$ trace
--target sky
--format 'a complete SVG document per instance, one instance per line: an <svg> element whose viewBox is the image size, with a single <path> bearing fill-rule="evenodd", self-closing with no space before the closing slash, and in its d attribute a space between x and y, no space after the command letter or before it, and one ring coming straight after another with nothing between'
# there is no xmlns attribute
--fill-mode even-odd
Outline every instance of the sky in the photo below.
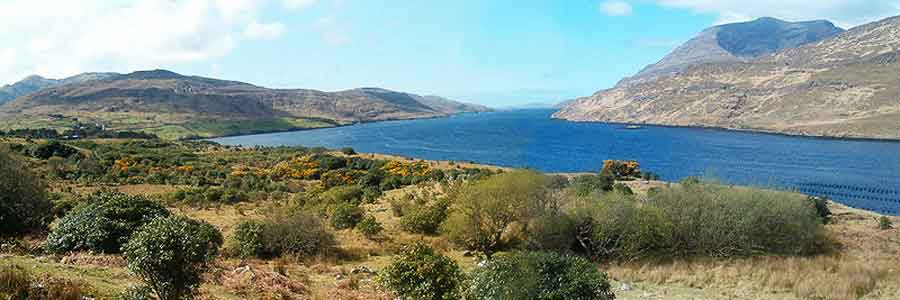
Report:
<svg viewBox="0 0 900 300"><path fill-rule="evenodd" d="M127 72L152 69L166 69L185 74L237 80L274 88L305 88L332 91L363 87L378 87L421 94L431 94L498 107L537 103L553 103L594 93L656 61L706 27L770 16L792 21L826 19L846 28L900 14L900 0L515 0L121 0L0 0L0 83L12 83L33 74L56 79L84 72Z"/></svg>

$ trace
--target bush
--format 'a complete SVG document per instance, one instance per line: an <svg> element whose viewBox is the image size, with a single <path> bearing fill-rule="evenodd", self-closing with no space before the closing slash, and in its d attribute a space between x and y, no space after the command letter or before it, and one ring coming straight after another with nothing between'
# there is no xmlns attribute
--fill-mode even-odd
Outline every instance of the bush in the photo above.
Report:
<svg viewBox="0 0 900 300"><path fill-rule="evenodd" d="M334 207L330 218L331 224L334 228L340 230L353 228L361 221L364 215L363 210L353 204L339 204Z"/></svg>
<svg viewBox="0 0 900 300"><path fill-rule="evenodd" d="M332 233L328 231L319 218L301 212L273 216L264 223L262 235L263 257L276 257L285 254L307 256L325 254L334 247L336 242Z"/></svg>
<svg viewBox="0 0 900 300"><path fill-rule="evenodd" d="M389 265L380 273L378 279L381 284L394 292L398 299L407 300L453 300L460 299L460 288L464 280L464 276L457 264L449 258L436 252L425 244L420 242L410 245L404 246Z"/></svg>
<svg viewBox="0 0 900 300"><path fill-rule="evenodd" d="M30 232L44 230L52 219L53 204L48 200L44 185L26 166L6 153L0 151L0 236L6 236L19 235Z"/></svg>
<svg viewBox="0 0 900 300"><path fill-rule="evenodd" d="M649 205L660 209L672 223L672 251L674 255L683 256L703 255L714 256L752 255L761 253L794 255L799 254L808 254L818 251L822 243L824 229L817 210L804 195L750 188L734 188L712 184L699 183L685 186L665 188L649 200Z"/></svg>
<svg viewBox="0 0 900 300"><path fill-rule="evenodd" d="M353 155L357 154L355 150L353 148L347 147L345 148L343 148L339 151L342 151L340 152L346 155Z"/></svg>
<svg viewBox="0 0 900 300"><path fill-rule="evenodd" d="M613 191L624 194L625 195L634 195L634 193L630 187L629 186L622 183L616 183L613 187Z"/></svg>
<svg viewBox="0 0 900 300"><path fill-rule="evenodd" d="M631 179L632 177L636 177L641 175L639 164L635 161L604 160L603 167L600 172L601 176L608 176L615 180Z"/></svg>
<svg viewBox="0 0 900 300"><path fill-rule="evenodd" d="M124 255L128 265L128 269L136 274L143 282L161 300L180 300L193 299L195 293L201 282L201 277L207 270L211 261L215 258L222 243L222 237L218 230L208 223L179 216L171 216L163 218L157 218L141 228L124 247Z"/></svg>
<svg viewBox="0 0 900 300"><path fill-rule="evenodd" d="M436 234L443 222L447 219L448 211L450 203L445 199L441 199L429 205L411 205L405 206L400 222L401 228L407 232L421 234Z"/></svg>
<svg viewBox="0 0 900 300"><path fill-rule="evenodd" d="M652 253L665 253L671 249L671 224L660 209L647 205L641 206L637 204L635 200L622 193L606 194L602 199L587 198L579 200L585 201L574 207L577 221L576 236L580 245L595 258L607 258L628 260L642 257Z"/></svg>
<svg viewBox="0 0 900 300"><path fill-rule="evenodd" d="M829 202L828 198L823 197L809 196L808 201L812 202L816 210L817 214L821 220L823 224L829 224L832 214L828 206L828 202Z"/></svg>
<svg viewBox="0 0 900 300"><path fill-rule="evenodd" d="M36 158L46 160L52 157L56 157L67 158L77 153L77 150L69 146L63 144L57 141L53 140L45 144L37 146L31 151L31 155Z"/></svg>
<svg viewBox="0 0 900 300"><path fill-rule="evenodd" d="M879 219L879 229L882 230L886 230L891 229L893 228L893 224L891 220L886 216L881 216Z"/></svg>
<svg viewBox="0 0 900 300"><path fill-rule="evenodd" d="M582 175L574 178L568 188L577 196L586 196L599 191L612 191L614 181L612 177L607 175Z"/></svg>
<svg viewBox="0 0 900 300"><path fill-rule="evenodd" d="M362 188L356 185L352 185L350 186L340 186L334 187L322 193L320 196L327 204L343 204L347 203L356 205L360 205L363 201L364 192L363 192Z"/></svg>
<svg viewBox="0 0 900 300"><path fill-rule="evenodd" d="M546 199L548 181L546 176L532 171L514 171L493 176L462 188L454 196L454 208L444 227L449 239L458 245L467 249L479 251L489 257L505 244L504 234L510 225L516 222L523 222L528 220L534 208Z"/></svg>
<svg viewBox="0 0 900 300"><path fill-rule="evenodd" d="M242 258L257 257L262 257L264 253L263 234L265 228L263 223L250 220L245 220L236 225L226 248L227 254L230 256Z"/></svg>
<svg viewBox="0 0 900 300"><path fill-rule="evenodd" d="M558 254L550 252L523 252L500 256L488 262L486 266L477 268L474 272L470 289L467 294L469 299L474 300L610 300L615 298L606 274L599 271L595 266L585 259L575 256Z"/></svg>
<svg viewBox="0 0 900 300"><path fill-rule="evenodd" d="M163 206L145 197L125 194L117 192L100 192L91 196L87 205L81 206L61 219L59 223L46 239L45 246L49 251L58 253L85 250L106 253L118 253L123 245L128 242L134 232L144 225L159 217L167 217L170 213Z"/></svg>
<svg viewBox="0 0 900 300"><path fill-rule="evenodd" d="M382 225L372 216L368 216L356 225L356 229L367 238L372 239L380 234L383 230Z"/></svg>
<svg viewBox="0 0 900 300"><path fill-rule="evenodd" d="M40 278L34 277L27 269L14 265L0 265L0 299L49 300L81 300L87 298L87 294L85 284L65 279L44 276Z"/></svg>

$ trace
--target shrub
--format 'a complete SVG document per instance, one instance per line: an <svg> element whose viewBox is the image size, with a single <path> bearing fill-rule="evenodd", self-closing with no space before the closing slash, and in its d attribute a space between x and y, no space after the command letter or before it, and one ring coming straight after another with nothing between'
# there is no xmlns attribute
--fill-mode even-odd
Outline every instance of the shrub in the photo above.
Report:
<svg viewBox="0 0 900 300"><path fill-rule="evenodd" d="M226 248L227 250L227 254L234 257L246 258L253 257L263 257L264 246L262 236L265 228L263 223L251 220L244 220L236 225Z"/></svg>
<svg viewBox="0 0 900 300"><path fill-rule="evenodd" d="M629 186L622 183L616 183L613 187L613 191L621 193L625 195L634 195L634 193L630 187Z"/></svg>
<svg viewBox="0 0 900 300"><path fill-rule="evenodd" d="M339 151L342 151L340 152L346 155L353 155L357 154L355 150L353 148L347 147L345 148L343 148Z"/></svg>
<svg viewBox="0 0 900 300"><path fill-rule="evenodd" d="M161 205L145 197L125 194L117 192L98 192L90 197L89 203L76 209L61 219L59 223L47 238L45 245L48 250L59 253L64 252L84 250L106 253L119 253L120 249L130 238L137 229L157 218L169 216L169 212Z"/></svg>
<svg viewBox="0 0 900 300"><path fill-rule="evenodd" d="M567 215L559 213L551 213L549 214L541 214L529 220L527 224L527 230L522 238L523 239L525 248L533 250L544 250L565 251L571 249L575 242L576 235L574 229L575 229L573 220Z"/></svg>
<svg viewBox="0 0 900 300"><path fill-rule="evenodd" d="M334 228L340 230L353 228L361 221L364 215L363 210L354 205L345 203L343 204L339 204L334 207L330 218L331 224Z"/></svg>
<svg viewBox="0 0 900 300"><path fill-rule="evenodd" d="M201 277L208 268L211 261L215 258L222 243L222 237L218 230L210 224L180 216L172 216L163 218L157 218L141 228L124 247L124 255L128 265L128 269L137 275L143 282L161 300L179 300L192 299L201 282Z"/></svg>
<svg viewBox="0 0 900 300"><path fill-rule="evenodd" d="M686 186L665 188L649 200L649 205L660 209L672 223L672 250L674 255L685 256L699 255L720 256L751 255L760 253L781 254L807 254L818 251L823 239L823 227L816 209L804 196L797 194L750 188L734 188L718 185L701 183Z"/></svg>
<svg viewBox="0 0 900 300"><path fill-rule="evenodd" d="M14 265L0 265L0 299L52 300L81 300L87 298L86 286L83 283L60 278L45 276L38 278L34 277L27 269Z"/></svg>
<svg viewBox="0 0 900 300"><path fill-rule="evenodd" d="M468 249L482 252L489 257L504 244L504 233L512 223L528 220L531 211L542 202L546 196L547 177L532 171L514 171L493 176L462 188L454 196L454 208L444 227L449 239L458 245Z"/></svg>
<svg viewBox="0 0 900 300"><path fill-rule="evenodd" d="M18 235L34 231L44 230L53 217L52 213L53 205L48 199L43 183L23 164L6 153L0 151L0 236Z"/></svg>
<svg viewBox="0 0 900 300"><path fill-rule="evenodd" d="M364 194L362 188L356 185L349 186L340 186L334 187L322 193L320 196L327 204L340 204L347 203L356 205L360 205L362 202Z"/></svg>
<svg viewBox="0 0 900 300"><path fill-rule="evenodd" d="M879 219L879 229L882 230L886 230L891 229L893 228L893 224L891 220L886 216L881 216Z"/></svg>
<svg viewBox="0 0 900 300"><path fill-rule="evenodd" d="M595 266L585 259L575 256L558 254L550 252L520 252L500 256L474 271L470 289L467 294L469 299L476 300L610 300L615 298L606 274L598 270Z"/></svg>
<svg viewBox="0 0 900 300"><path fill-rule="evenodd" d="M378 279L381 284L394 292L398 299L407 300L453 300L460 299L460 288L464 279L463 274L457 264L449 258L436 252L425 244L420 242L404 246L391 262L379 275Z"/></svg>
<svg viewBox="0 0 900 300"><path fill-rule="evenodd" d="M372 216L368 216L356 225L356 229L367 238L371 239L379 235L383 230L382 225Z"/></svg>
<svg viewBox="0 0 900 300"><path fill-rule="evenodd" d="M429 205L410 205L406 206L403 212L400 221L401 228L406 231L411 233L426 234L436 234L442 223L447 219L448 211L450 203L445 199L440 199Z"/></svg>
<svg viewBox="0 0 900 300"><path fill-rule="evenodd" d="M603 167L600 172L601 176L608 176L615 180L625 179L629 179L640 175L640 171L639 164L635 161L606 160L603 163Z"/></svg>
<svg viewBox="0 0 900 300"><path fill-rule="evenodd" d="M335 246L335 240L333 234L327 230L318 217L301 212L281 214L270 217L264 224L262 235L263 257L275 257L287 254L305 256L325 254Z"/></svg>
<svg viewBox="0 0 900 300"><path fill-rule="evenodd" d="M574 178L568 188L577 196L587 196L598 191L612 191L614 181L612 177L607 175L582 175Z"/></svg>
<svg viewBox="0 0 900 300"><path fill-rule="evenodd" d="M31 156L45 160L46 160L52 157L56 157L67 158L77 153L77 150L69 146L63 144L57 141L53 140L45 144L37 146L31 151Z"/></svg>
<svg viewBox="0 0 900 300"><path fill-rule="evenodd" d="M581 203L575 206L576 214L582 214L577 219L576 237L581 246L596 258L609 258L626 260L637 258L653 253L661 253L669 250L671 246L671 224L660 209L650 206L639 206L634 199L620 193L606 194L602 199L588 198L580 199Z"/></svg>
<svg viewBox="0 0 900 300"><path fill-rule="evenodd" d="M828 202L829 202L828 198L823 197L809 196L808 201L812 202L816 210L818 216L821 220L823 224L828 224L830 221L832 213L828 207Z"/></svg>

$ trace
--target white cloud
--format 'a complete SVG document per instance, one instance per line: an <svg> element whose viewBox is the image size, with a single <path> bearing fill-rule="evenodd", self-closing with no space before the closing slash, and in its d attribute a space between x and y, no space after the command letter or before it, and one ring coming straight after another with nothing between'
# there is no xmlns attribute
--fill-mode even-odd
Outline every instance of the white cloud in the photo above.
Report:
<svg viewBox="0 0 900 300"><path fill-rule="evenodd" d="M285 30L285 26L280 23L259 23L254 21L249 24L243 34L248 38L253 39L277 39L283 34Z"/></svg>
<svg viewBox="0 0 900 300"><path fill-rule="evenodd" d="M745 21L765 16L775 17L793 21L824 19L830 20L843 27L851 27L878 20L882 18L900 14L900 0L770 0L655 0L665 6L690 9L699 13L709 13L718 15L718 23Z"/></svg>
<svg viewBox="0 0 900 300"><path fill-rule="evenodd" d="M284 0L283 2L286 7L293 9L304 9L310 7L314 5L319 1L316 0Z"/></svg>
<svg viewBox="0 0 900 300"><path fill-rule="evenodd" d="M632 6L628 3L624 1L620 0L609 0L603 2L599 4L599 9L601 12L610 16L626 16L631 15L633 11Z"/></svg>

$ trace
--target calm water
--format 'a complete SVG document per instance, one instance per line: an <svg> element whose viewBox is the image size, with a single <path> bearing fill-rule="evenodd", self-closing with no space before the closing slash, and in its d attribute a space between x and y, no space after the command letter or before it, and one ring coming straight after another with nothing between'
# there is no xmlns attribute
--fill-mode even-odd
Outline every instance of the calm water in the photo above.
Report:
<svg viewBox="0 0 900 300"><path fill-rule="evenodd" d="M549 172L575 172L598 171L604 159L637 160L643 169L658 173L663 180L677 180L686 176L711 176L727 183L775 187L828 196L852 206L892 214L900 214L900 143L892 142L822 139L736 132L708 129L649 127L638 130L626 130L621 124L575 123L549 119L551 110L520 110L466 115L440 119L371 123L345 127L305 131L221 138L214 141L231 145L287 145L324 146L330 148L351 147L360 152L383 153L435 160L456 160L514 167L526 167Z"/></svg>

